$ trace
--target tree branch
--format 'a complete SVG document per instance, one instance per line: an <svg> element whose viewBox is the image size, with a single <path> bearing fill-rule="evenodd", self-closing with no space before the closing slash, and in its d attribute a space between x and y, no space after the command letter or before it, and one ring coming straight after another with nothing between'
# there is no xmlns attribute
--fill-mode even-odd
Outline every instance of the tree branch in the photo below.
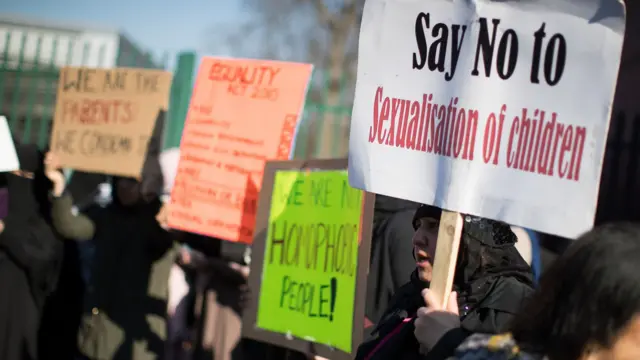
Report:
<svg viewBox="0 0 640 360"><path fill-rule="evenodd" d="M326 6L324 0L307 0L314 8L317 14L318 22L322 24L328 28L332 28L334 26L335 20Z"/></svg>

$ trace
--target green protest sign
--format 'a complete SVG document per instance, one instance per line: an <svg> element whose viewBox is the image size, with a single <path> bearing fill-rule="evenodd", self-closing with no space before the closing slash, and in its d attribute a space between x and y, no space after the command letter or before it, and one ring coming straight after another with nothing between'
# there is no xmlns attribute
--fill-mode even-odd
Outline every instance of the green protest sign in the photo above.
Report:
<svg viewBox="0 0 640 360"><path fill-rule="evenodd" d="M264 329L290 335L350 352L352 348L352 339L359 237L362 212L362 191L349 187L347 173L343 170L327 171L276 171L274 179L262 274L262 289L260 293L257 314L257 327Z"/></svg>
<svg viewBox="0 0 640 360"><path fill-rule="evenodd" d="M252 294L243 313L242 336L302 352L310 356L317 355L334 360L352 360L358 345L363 341L366 282L369 260L374 195L349 187L346 159L316 160L268 161L265 167L255 220L250 273L248 283Z"/></svg>

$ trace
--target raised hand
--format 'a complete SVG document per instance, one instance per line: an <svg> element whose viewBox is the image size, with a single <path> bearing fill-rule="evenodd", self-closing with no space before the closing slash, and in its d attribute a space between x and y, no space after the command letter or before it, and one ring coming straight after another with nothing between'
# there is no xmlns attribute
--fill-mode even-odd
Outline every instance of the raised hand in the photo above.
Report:
<svg viewBox="0 0 640 360"><path fill-rule="evenodd" d="M158 223L163 229L167 230L169 229L168 222L168 217L170 204L171 203L167 202L162 205L162 206L160 210L156 216L156 219Z"/></svg>
<svg viewBox="0 0 640 360"><path fill-rule="evenodd" d="M53 186L53 195L57 197L63 193L66 186L66 181L65 177L60 168L60 163L58 158L54 152L48 152L45 157L44 161L45 169L45 174L50 181L52 182Z"/></svg>
<svg viewBox="0 0 640 360"><path fill-rule="evenodd" d="M241 274L245 279L248 278L250 270L249 266L239 264L235 262L230 262L229 265L230 267Z"/></svg>

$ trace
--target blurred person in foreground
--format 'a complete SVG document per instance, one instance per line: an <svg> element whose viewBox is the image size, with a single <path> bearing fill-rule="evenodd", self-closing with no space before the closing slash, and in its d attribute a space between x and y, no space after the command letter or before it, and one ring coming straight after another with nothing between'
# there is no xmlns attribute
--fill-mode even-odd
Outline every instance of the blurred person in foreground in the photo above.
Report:
<svg viewBox="0 0 640 360"><path fill-rule="evenodd" d="M157 157L148 156L143 167L141 181L132 178L112 177L112 184L115 194L111 203L105 206L95 204L76 216L71 211L73 200L69 193L63 193L54 199L52 211L53 224L62 235L70 239L79 240L93 239L95 250L91 263L90 278L83 301L83 313L78 338L79 352L84 359L142 360L162 358L164 351L167 285L169 262L164 270L158 265L169 256L173 241L170 233L161 227L156 218L161 208L162 175ZM60 171L56 155L50 152L47 156L48 171Z"/></svg>
<svg viewBox="0 0 640 360"><path fill-rule="evenodd" d="M435 344L428 343L431 325L429 321L425 298L431 279L438 232L441 210L431 206L422 205L415 213L414 222L413 251L416 267L408 283L396 292L389 308L373 332L373 338L359 346L356 360L377 360L388 359L403 360L412 359L443 360L452 356L455 348L474 332L497 333L504 331L525 300L532 292L533 282L531 270L514 245L518 239L508 225L501 222L464 215L463 229L454 277L454 291L450 297L449 309L455 308L457 314L454 330Z"/></svg>
<svg viewBox="0 0 640 360"><path fill-rule="evenodd" d="M0 219L0 360L33 360L37 358L38 329L45 300L55 287L62 251L62 244L50 224L50 204L48 198L51 183L47 180L43 170L43 155L35 145L24 145L16 142L16 150L22 170L6 173L0 173L0 186L5 188L8 203L4 200L6 217Z"/></svg>
<svg viewBox="0 0 640 360"><path fill-rule="evenodd" d="M493 336L481 334L474 335L457 349L455 360L631 360L640 359L640 256L640 225L628 223L612 223L597 227L583 235L562 254L543 275L539 286L522 310L513 320L508 329L509 333ZM432 326L432 342L438 341L438 337L446 337L452 330L446 326L457 319L457 314L432 302L427 315Z"/></svg>

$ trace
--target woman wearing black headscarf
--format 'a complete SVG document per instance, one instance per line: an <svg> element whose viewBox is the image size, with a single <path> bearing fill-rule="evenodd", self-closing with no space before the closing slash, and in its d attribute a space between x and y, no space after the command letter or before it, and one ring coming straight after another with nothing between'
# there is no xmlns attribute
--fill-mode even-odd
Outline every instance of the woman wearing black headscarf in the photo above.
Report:
<svg viewBox="0 0 640 360"><path fill-rule="evenodd" d="M62 249L62 244L57 238L49 222L49 209L48 195L50 184L43 172L43 155L35 146L15 144L21 166L21 170L10 173L0 173L1 181L8 189L9 202L7 216L0 220L0 360L30 360L36 358L38 329L41 313L45 299L54 287Z"/></svg>
<svg viewBox="0 0 640 360"><path fill-rule="evenodd" d="M424 339L425 330L421 328L421 314L425 313L425 297L422 292L429 287L441 213L440 209L423 205L416 212L413 223L415 231L413 240L415 257L417 266L409 282L397 292L388 309L373 333L373 338L359 346L356 359L361 360L395 359L400 360L412 359L439 360L453 356L454 348L473 332L498 333L503 331L528 295L532 292L533 282L531 270L515 248L517 238L508 225L500 222L464 215L464 223L454 279L455 300L457 300L459 318L454 330L435 344Z"/></svg>
<svg viewBox="0 0 640 360"><path fill-rule="evenodd" d="M91 262L90 278L84 295L78 340L79 351L85 359L97 360L112 359L163 359L166 307L166 291L169 267L164 271L162 264L165 258L169 259L173 238L171 234L160 226L156 218L162 206L159 196L163 186L162 175L157 157L146 156L140 181L133 178L113 177L111 181L114 195L112 202L104 207L97 204L88 207L77 215L71 213L72 198L67 192L53 198L52 220L57 231L67 238L75 240L91 240L94 247L94 252ZM55 154L49 153L47 162L49 167L55 169L59 167Z"/></svg>

